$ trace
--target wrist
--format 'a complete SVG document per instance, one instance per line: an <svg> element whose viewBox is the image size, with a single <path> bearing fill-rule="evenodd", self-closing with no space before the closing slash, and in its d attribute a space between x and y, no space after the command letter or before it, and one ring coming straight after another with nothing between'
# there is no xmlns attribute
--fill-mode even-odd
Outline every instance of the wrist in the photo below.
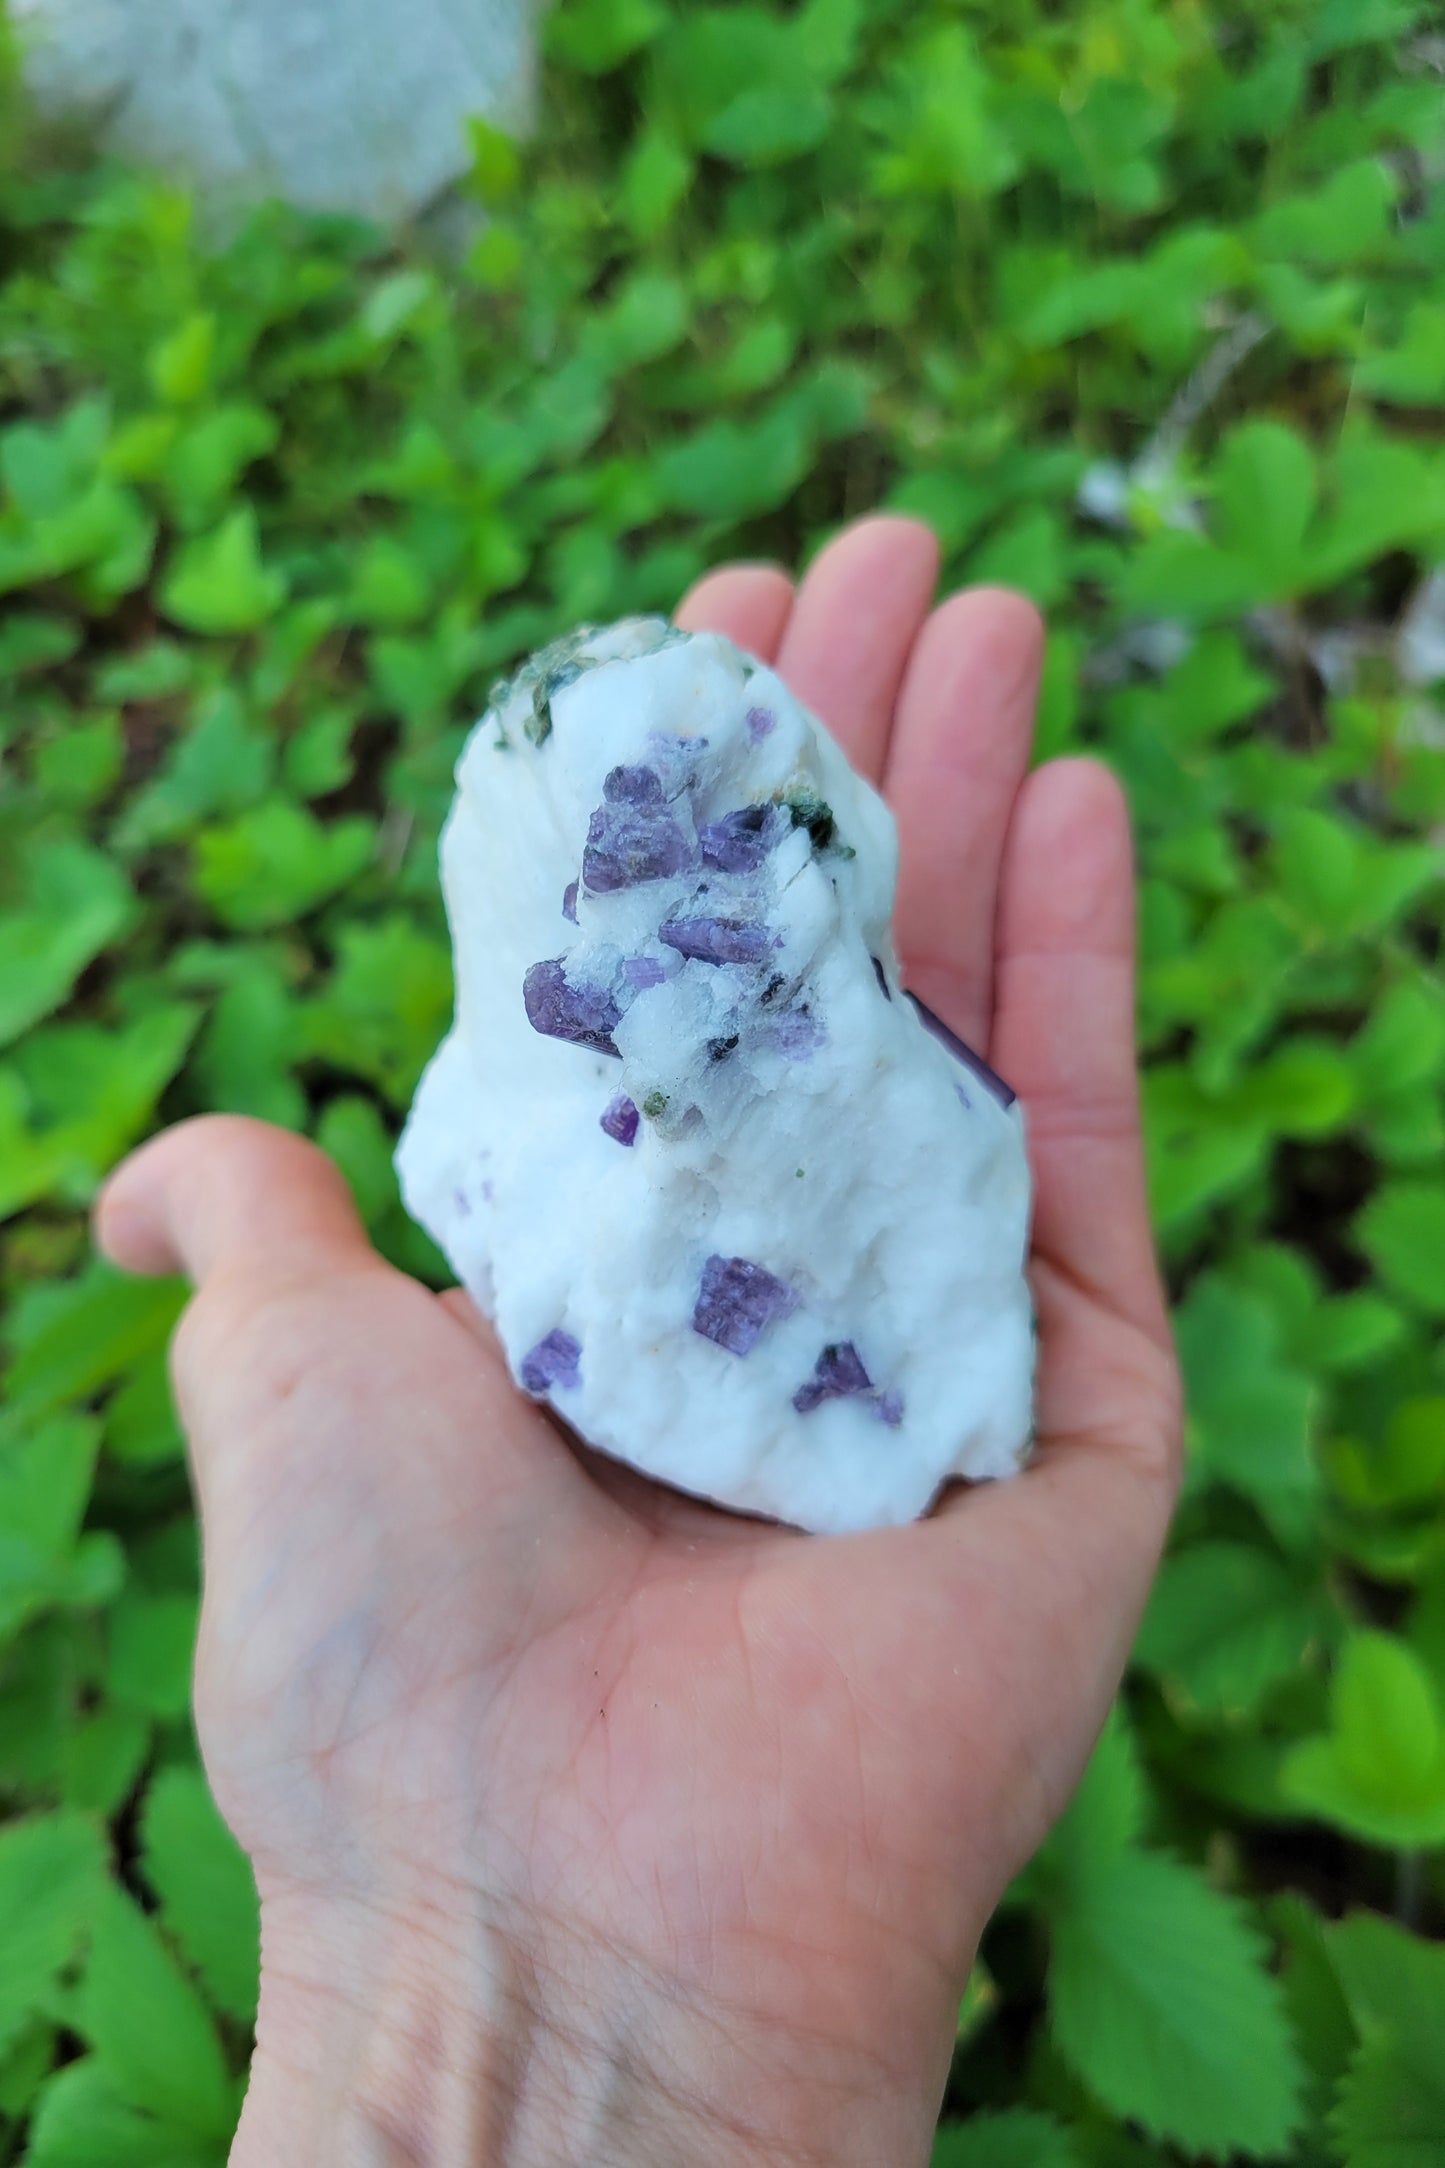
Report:
<svg viewBox="0 0 1445 2168"><path fill-rule="evenodd" d="M772 2025L700 2002L622 1951L544 1947L533 1930L523 1935L487 1915L473 1893L454 1891L402 1911L289 1899L264 1907L262 1992L252 2077L231 2168L463 2168L733 2168L923 2168L947 2060L946 2041L935 2074L911 2062L906 2072L818 2031L806 2014Z"/></svg>

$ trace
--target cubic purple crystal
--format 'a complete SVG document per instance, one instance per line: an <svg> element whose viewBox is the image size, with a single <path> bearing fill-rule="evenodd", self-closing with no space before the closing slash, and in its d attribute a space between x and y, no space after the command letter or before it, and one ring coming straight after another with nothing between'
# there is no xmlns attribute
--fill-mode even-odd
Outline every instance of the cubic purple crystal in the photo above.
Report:
<svg viewBox="0 0 1445 2168"><path fill-rule="evenodd" d="M904 1410L904 1402L902 1394L895 1388L890 1388L879 1395L876 1402L876 1411L880 1420L890 1427L898 1427L902 1421Z"/></svg>
<svg viewBox="0 0 1445 2168"><path fill-rule="evenodd" d="M528 1019L536 1032L620 1058L610 1033L620 1020L620 1011L609 990L572 985L567 979L562 958L537 962L528 969L523 983L524 1005Z"/></svg>
<svg viewBox="0 0 1445 2168"><path fill-rule="evenodd" d="M630 806L635 808L661 805L664 800L662 780L655 770L644 765L614 767L606 776L603 787L604 798L608 803Z"/></svg>
<svg viewBox="0 0 1445 2168"><path fill-rule="evenodd" d="M715 1254L706 1261L692 1321L694 1331L739 1356L747 1357L768 1325L789 1315L796 1308L798 1297L787 1284L757 1264L741 1258L726 1259Z"/></svg>
<svg viewBox="0 0 1445 2168"><path fill-rule="evenodd" d="M697 916L667 922L659 928L659 939L686 957L713 963L760 964L767 958L772 945L772 938L766 926L753 922L721 917Z"/></svg>
<svg viewBox="0 0 1445 2168"><path fill-rule="evenodd" d="M622 975L628 984L639 991L662 983L667 975L660 960L647 956L624 958L621 967Z"/></svg>
<svg viewBox="0 0 1445 2168"><path fill-rule="evenodd" d="M747 711L745 720L749 738L755 743L759 743L772 732L776 725L777 718L773 711L763 706L752 706Z"/></svg>
<svg viewBox="0 0 1445 2168"><path fill-rule="evenodd" d="M599 1119L602 1130L621 1145L629 1147L634 1144L640 1123L639 1109L626 1094L618 1094L609 1104Z"/></svg>
<svg viewBox="0 0 1445 2168"><path fill-rule="evenodd" d="M825 1345L817 1360L813 1378L799 1388L793 1397L793 1405L798 1412L806 1415L827 1399L849 1396L870 1391L872 1382L852 1342Z"/></svg>
<svg viewBox="0 0 1445 2168"><path fill-rule="evenodd" d="M554 1328L524 1356L520 1367L522 1382L527 1392L541 1396L553 1387L576 1388L580 1383L580 1344L574 1336L559 1328Z"/></svg>
<svg viewBox="0 0 1445 2168"><path fill-rule="evenodd" d="M911 991L907 996L924 1026L962 1065L968 1069L1005 1109L1013 1104L1017 1096L1010 1086Z"/></svg>
<svg viewBox="0 0 1445 2168"><path fill-rule="evenodd" d="M711 868L728 873L749 873L757 870L779 838L784 826L772 805L755 805L737 809L702 827L699 836L703 863Z"/></svg>
<svg viewBox="0 0 1445 2168"><path fill-rule="evenodd" d="M665 805L661 780L653 769L642 766L614 768L604 783L605 802L591 814L584 851L582 875L584 884L594 893L610 893L682 872L694 862L693 846Z"/></svg>

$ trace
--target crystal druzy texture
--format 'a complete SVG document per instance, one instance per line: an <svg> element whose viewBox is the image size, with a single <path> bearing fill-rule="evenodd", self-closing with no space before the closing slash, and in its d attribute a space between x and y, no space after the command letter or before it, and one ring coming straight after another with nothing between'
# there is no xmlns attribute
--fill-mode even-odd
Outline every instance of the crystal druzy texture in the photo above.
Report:
<svg viewBox="0 0 1445 2168"><path fill-rule="evenodd" d="M889 930L898 861L892 815L775 675L715 635L683 635L652 619L578 631L501 684L462 754L441 860L456 960L456 1021L422 1081L397 1158L405 1199L497 1328L517 1380L600 1449L693 1493L820 1531L853 1530L917 1517L949 1476L998 1477L1018 1468L1031 1435L1032 1319L1024 1276L1029 1190L1020 1110L993 1071L900 988Z"/></svg>

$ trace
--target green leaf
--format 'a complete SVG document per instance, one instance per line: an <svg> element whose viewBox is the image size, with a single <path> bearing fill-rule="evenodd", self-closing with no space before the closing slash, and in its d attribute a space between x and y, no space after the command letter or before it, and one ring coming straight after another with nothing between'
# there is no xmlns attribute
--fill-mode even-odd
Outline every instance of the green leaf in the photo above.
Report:
<svg viewBox="0 0 1445 2168"><path fill-rule="evenodd" d="M663 452L657 462L657 479L666 501L680 510L736 519L777 505L785 499L806 470L810 439L795 412L779 407L762 423L746 427L722 420L706 423L690 441Z"/></svg>
<svg viewBox="0 0 1445 2168"><path fill-rule="evenodd" d="M379 535L371 540L357 564L352 592L346 614L360 624L388 626L408 625L425 614L431 598L430 584L418 559L390 537Z"/></svg>
<svg viewBox="0 0 1445 2168"><path fill-rule="evenodd" d="M382 279L367 294L360 311L360 322L368 340L375 345L387 344L414 327L435 302L438 291L436 275L430 268L414 265L393 272Z"/></svg>
<svg viewBox="0 0 1445 2168"><path fill-rule="evenodd" d="M664 127L654 124L641 133L622 173L619 192L619 209L638 238L646 241L664 229L684 196L693 175L693 159Z"/></svg>
<svg viewBox="0 0 1445 2168"><path fill-rule="evenodd" d="M117 840L128 848L144 848L182 836L206 817L239 812L264 797L273 775L275 752L273 740L259 729L236 688L224 685L199 704L192 721L160 773L135 794L117 826Z"/></svg>
<svg viewBox="0 0 1445 2168"><path fill-rule="evenodd" d="M104 1418L105 1451L121 1465L145 1468L177 1462L183 1457L184 1443L175 1413L165 1358L158 1350L139 1360L108 1400Z"/></svg>
<svg viewBox="0 0 1445 2168"><path fill-rule="evenodd" d="M28 877L25 899L20 910L0 914L0 1047L7 1044L63 1003L82 970L134 923L135 908L129 884L119 869L79 840L64 836L51 839L24 861Z"/></svg>
<svg viewBox="0 0 1445 2168"><path fill-rule="evenodd" d="M1214 1716L1238 1718L1249 1715L1272 1685L1296 1673L1322 1620L1318 1600L1278 1558L1250 1545L1215 1540L1197 1544L1167 1559L1152 1595L1135 1648L1135 1661L1163 1677L1187 1706Z"/></svg>
<svg viewBox="0 0 1445 2168"><path fill-rule="evenodd" d="M399 913L371 925L353 923L340 936L336 966L327 986L297 1021L305 1049L375 1084L399 1108L408 1104L425 1063L430 1059L450 1021L453 995L451 962L447 946Z"/></svg>
<svg viewBox="0 0 1445 2168"><path fill-rule="evenodd" d="M1389 215L1398 192L1398 181L1384 161L1370 158L1344 166L1305 193L1276 202L1263 212L1254 228L1254 243L1261 252L1292 263L1301 261L1328 267L1355 263L1379 253L1387 238Z"/></svg>
<svg viewBox="0 0 1445 2168"><path fill-rule="evenodd" d="M43 740L34 749L33 770L36 786L52 804L67 810L81 811L108 798L120 776L125 752L118 718L107 714L86 725L74 720L61 736Z"/></svg>
<svg viewBox="0 0 1445 2168"><path fill-rule="evenodd" d="M308 913L356 878L371 858L374 842L373 824L362 816L345 817L326 827L301 807L279 798L270 800L228 825L208 829L197 839L195 888L223 923L242 931L256 931L285 924Z"/></svg>
<svg viewBox="0 0 1445 2168"><path fill-rule="evenodd" d="M1445 1180L1399 1178L1382 1184L1359 1215L1356 1225L1360 1243L1388 1286L1432 1316L1445 1316Z"/></svg>
<svg viewBox="0 0 1445 2168"><path fill-rule="evenodd" d="M929 29L917 38L896 71L896 107L887 135L891 147L878 159L874 184L883 195L955 193L965 198L986 198L1006 186L1018 172L1019 158L996 114L993 82L968 33L960 24Z"/></svg>
<svg viewBox="0 0 1445 2168"><path fill-rule="evenodd" d="M76 1719L66 1740L62 1776L62 1793L67 1806L104 1815L116 1815L130 1795L151 1743L151 1726L142 1716L106 1704Z"/></svg>
<svg viewBox="0 0 1445 2168"><path fill-rule="evenodd" d="M98 1427L92 1419L67 1414L39 1424L28 1424L0 1440L0 1529L6 1536L22 1538L47 1557L60 1558L77 1536L86 1509L98 1443Z"/></svg>
<svg viewBox="0 0 1445 2168"><path fill-rule="evenodd" d="M1268 1305L1206 1273L1196 1280L1178 1315L1178 1341L1189 1392L1190 1482L1197 1483L1209 1476L1253 1500L1280 1541L1297 1545L1313 1527L1320 1485L1310 1446L1317 1394L1313 1381L1277 1356L1277 1327Z"/></svg>
<svg viewBox="0 0 1445 2168"><path fill-rule="evenodd" d="M202 2138L229 2139L235 2118L236 2101L218 2039L201 1999L182 1975L151 1922L118 1887L105 1886L96 1902L90 1956L82 1987L79 2023L115 2093L128 2105Z"/></svg>
<svg viewBox="0 0 1445 2168"><path fill-rule="evenodd" d="M217 2006L247 2025L254 2019L259 1981L259 1918L254 1881L248 1861L223 1822L200 1770L171 1767L157 1775L147 1793L141 1824L142 1857L145 1878L158 1897L163 1923L196 1969Z"/></svg>
<svg viewBox="0 0 1445 2168"><path fill-rule="evenodd" d="M1427 1671L1406 1643L1383 1633L1362 1630L1349 1637L1332 1680L1329 1733L1301 1742L1287 1757L1280 1777L1287 1795L1314 1814L1370 1842L1407 1847L1445 1842L1445 1723Z"/></svg>
<svg viewBox="0 0 1445 2168"><path fill-rule="evenodd" d="M1116 1704L1095 1746L1085 1773L1064 1816L1048 1841L1047 1858L1056 1863L1071 1882L1086 1882L1098 1863L1134 1847L1141 1835L1145 1813L1145 1782L1133 1736L1121 1706Z"/></svg>
<svg viewBox="0 0 1445 2168"><path fill-rule="evenodd" d="M95 1421L63 1415L55 1420L16 1427L0 1443L0 1641L8 1639L36 1613L57 1605L89 1609L115 1595L124 1566L116 1538L102 1530L86 1538L79 1534L95 1464Z"/></svg>
<svg viewBox="0 0 1445 2168"><path fill-rule="evenodd" d="M1323 1938L1356 2026L1363 2031L1384 2027L1437 2044L1442 2032L1435 2014L1445 2010L1445 1948L1421 1939L1392 1920L1357 1909L1324 1927Z"/></svg>
<svg viewBox="0 0 1445 2168"><path fill-rule="evenodd" d="M212 532L185 544L163 583L159 600L167 615L189 631L212 635L239 634L254 631L278 610L286 594L286 581L279 572L266 570L261 559L255 511L249 506L238 506Z"/></svg>
<svg viewBox="0 0 1445 2168"><path fill-rule="evenodd" d="M546 50L552 57L581 72L600 75L609 72L659 35L669 18L657 0L575 0L564 10L552 10L544 20L543 35Z"/></svg>
<svg viewBox="0 0 1445 2168"><path fill-rule="evenodd" d="M223 2168L229 2147L222 2136L206 2141L184 2126L159 2120L130 2104L108 2071L95 2057L82 2057L54 2074L40 2093L25 2160L26 2168L114 2168Z"/></svg>
<svg viewBox="0 0 1445 2168"><path fill-rule="evenodd" d="M195 1599L180 1595L148 1595L132 1587L113 1607L107 1620L109 1651L107 1674L110 1691L121 1705L163 1721L174 1721L186 1715L190 1705L197 1616Z"/></svg>
<svg viewBox="0 0 1445 2168"><path fill-rule="evenodd" d="M1325 1930L1325 1939L1363 2038L1343 2078L1332 2124L1350 2168L1416 2168L1445 2155L1445 2077L1438 2046L1445 2033L1445 1952L1383 1919L1357 1913Z"/></svg>
<svg viewBox="0 0 1445 2168"><path fill-rule="evenodd" d="M198 1013L188 1005L174 1004L141 1015L129 1028L107 1030L92 1024L59 1024L33 1036L20 1050L10 1078L0 1071L0 1132L14 1109L12 1149L0 1157L0 1213L52 1195L73 1203L89 1202L99 1179L151 1120L159 1095L182 1064ZM18 1100L12 1091L21 1076L26 1089ZM28 1133L27 1113L41 1125Z"/></svg>
<svg viewBox="0 0 1445 2168"><path fill-rule="evenodd" d="M291 991L281 970L269 959L258 954L248 960L216 998L205 1034L197 1051L195 1073L211 1110L241 1113L296 1129L303 1125L306 1109L305 1095L290 1072L297 1050L296 1015Z"/></svg>
<svg viewBox="0 0 1445 2168"><path fill-rule="evenodd" d="M473 190L485 202L501 202L515 195L520 177L521 163L517 144L513 137L480 115L469 115L466 123L468 141L472 156L472 166L469 181Z"/></svg>
<svg viewBox="0 0 1445 2168"><path fill-rule="evenodd" d="M5 1953L0 1969L0 2054L13 2043L54 1982L75 1957L104 1885L104 1853L96 1825L79 1815L64 1812L15 1821L0 1830L0 1947Z"/></svg>
<svg viewBox="0 0 1445 2168"><path fill-rule="evenodd" d="M1058 2046L1092 2091L1113 2112L1191 2151L1259 2157L1282 2152L1297 2124L1300 2077L1297 2055L1283 2016L1278 1989L1266 1970L1264 1944L1234 1901L1214 1891L1193 1870L1165 1856L1125 1849L1100 1859L1069 1891L1051 1920L1052 1948L1048 1988L1051 2023Z"/></svg>
<svg viewBox="0 0 1445 2168"><path fill-rule="evenodd" d="M284 781L289 793L304 799L316 799L341 789L354 775L356 764L352 743L359 718L356 707L349 701L321 707L287 741L283 756Z"/></svg>
<svg viewBox="0 0 1445 2168"><path fill-rule="evenodd" d="M37 2017L24 2026L11 2047L0 2058L0 2115L18 2122L29 2114L40 2086L57 2061L58 2042L55 2028L45 2017Z"/></svg>
<svg viewBox="0 0 1445 2168"><path fill-rule="evenodd" d="M152 351L148 364L148 374L157 396L174 404L189 404L198 399L206 388L209 380L217 327L215 315L198 311L188 318Z"/></svg>
<svg viewBox="0 0 1445 2168"><path fill-rule="evenodd" d="M1268 1903L1268 1922L1282 1943L1281 1977L1287 2012L1309 2072L1308 2092L1311 2127L1317 2128L1333 2099L1337 2080L1356 2044L1357 2032L1326 1943L1326 1923L1312 1905L1293 1892L1283 1892Z"/></svg>
<svg viewBox="0 0 1445 2168"><path fill-rule="evenodd" d="M677 279L661 274L640 274L624 282L606 309L597 313L587 324L587 346L610 371L621 371L655 359L673 349L687 333L690 303L686 287Z"/></svg>
<svg viewBox="0 0 1445 2168"><path fill-rule="evenodd" d="M6 620L0 628L0 678L6 681L51 668L68 660L81 645L81 633L77 626L59 617L15 608L6 613Z"/></svg>
<svg viewBox="0 0 1445 2168"><path fill-rule="evenodd" d="M1381 1438L1372 1434L1347 1449L1338 1449L1338 1466L1332 1462L1331 1471L1341 1495L1365 1510L1429 1506L1445 1494L1445 1395L1421 1395L1402 1401L1392 1412Z"/></svg>
<svg viewBox="0 0 1445 2168"><path fill-rule="evenodd" d="M19 1343L6 1380L11 1411L33 1421L68 1401L86 1399L144 1356L164 1348L185 1301L186 1289L179 1280L130 1280L107 1268L98 1269L56 1291L43 1323Z"/></svg>
<svg viewBox="0 0 1445 2168"><path fill-rule="evenodd" d="M1421 2168L1421 2164L1445 2157L1445 2076L1440 2065L1437 2030L1435 2047L1424 2055L1385 2036L1367 2041L1356 2054L1341 2082L1333 2127L1350 2168ZM1445 2004L1436 1998L1436 2026L1445 2025Z"/></svg>
<svg viewBox="0 0 1445 2168"><path fill-rule="evenodd" d="M1230 1115L1262 1124L1275 1134L1288 1137L1312 1137L1326 1134L1340 1127L1351 1113L1355 1102L1354 1070L1344 1054L1328 1040L1299 1036L1247 1072L1229 1102Z"/></svg>
<svg viewBox="0 0 1445 2168"><path fill-rule="evenodd" d="M274 413L251 402L233 402L206 412L175 431L165 453L162 472L166 492L180 522L189 528L217 518L247 467L274 450L280 441L281 427Z"/></svg>
<svg viewBox="0 0 1445 2168"><path fill-rule="evenodd" d="M807 84L763 83L740 94L715 116L701 139L703 147L717 156L745 165L771 165L809 150L821 142L828 129L832 108L828 94L820 86Z"/></svg>
<svg viewBox="0 0 1445 2168"><path fill-rule="evenodd" d="M977 2113L966 2124L942 2126L935 2139L931 2168L1077 2168L1079 2158L1068 2132L1052 2116L1027 2109L1014 2109L999 2113Z"/></svg>
<svg viewBox="0 0 1445 2168"><path fill-rule="evenodd" d="M1362 356L1355 366L1353 379L1356 390L1397 405L1432 407L1445 401L1445 305L1422 299L1410 308L1399 342Z"/></svg>
<svg viewBox="0 0 1445 2168"><path fill-rule="evenodd" d="M1375 1003L1366 1022L1351 1043L1350 1052L1364 1090L1383 1094L1417 1087L1445 1073L1445 1001L1437 988L1420 980L1404 979L1388 987Z"/></svg>

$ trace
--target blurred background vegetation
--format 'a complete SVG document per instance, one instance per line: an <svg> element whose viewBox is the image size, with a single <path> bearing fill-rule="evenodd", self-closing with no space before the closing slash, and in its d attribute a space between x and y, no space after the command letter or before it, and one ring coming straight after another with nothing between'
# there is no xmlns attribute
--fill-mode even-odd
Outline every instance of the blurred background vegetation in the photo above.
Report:
<svg viewBox="0 0 1445 2168"><path fill-rule="evenodd" d="M1191 1392L1190 1473L1174 1539L1119 1708L1076 1805L991 1926L966 2002L937 2160L954 2168L1104 2168L1266 2156L1307 2168L1418 2168L1445 2159L1445 1005L1441 968L1445 698L1445 33L1420 0L810 0L800 7L563 0L547 22L542 131L524 152L479 124L465 259L274 206L210 235L183 192L38 136L10 97L0 162L0 1273L6 1372L0 1470L0 2159L50 2168L202 2168L225 2159L257 1984L253 1895L199 1776L187 1711L197 1549L163 1356L182 1290L123 1282L90 1258L84 1210L114 1158L157 1122L222 1107L310 1130L342 1162L382 1249L424 1275L440 1263L399 1212L388 1151L451 993L433 855L456 752L497 671L576 619L668 607L703 567L739 552L803 561L838 521L880 503L923 514L943 538L947 579L1015 582L1051 619L1039 753L1096 748L1132 791L1144 871L1142 1021L1153 1199Z"/></svg>

